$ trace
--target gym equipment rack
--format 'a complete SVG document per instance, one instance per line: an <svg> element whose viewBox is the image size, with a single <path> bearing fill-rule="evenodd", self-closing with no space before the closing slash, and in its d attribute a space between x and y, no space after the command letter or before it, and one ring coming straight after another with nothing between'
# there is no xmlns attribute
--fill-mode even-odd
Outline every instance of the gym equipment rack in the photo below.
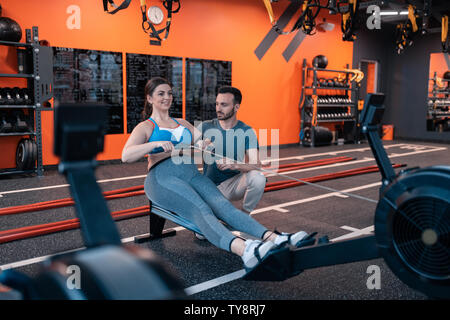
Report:
<svg viewBox="0 0 450 320"><path fill-rule="evenodd" d="M448 123L450 120L450 87L447 85L450 80L442 79L446 87L443 88L437 85L437 75L435 71L433 78L428 79L433 82L431 89L432 89L428 96L427 117L427 131L449 131Z"/></svg>
<svg viewBox="0 0 450 320"><path fill-rule="evenodd" d="M34 128L28 132L14 132L0 133L0 137L5 136L27 136L37 144L37 159L36 163L31 170L6 169L0 169L0 175L30 173L35 173L39 176L43 176L42 145L41 111L53 110L53 108L43 107L43 103L49 100L53 97L53 56L52 47L40 46L37 26L33 26L32 29L26 29L26 43L4 41L0 41L0 45L21 48L25 48L27 59L32 55L32 66L28 66L32 71L32 73L0 74L0 77L15 78L27 78L27 87L33 94L32 105L0 105L0 110L15 109L28 109L34 113Z"/></svg>
<svg viewBox="0 0 450 320"><path fill-rule="evenodd" d="M308 67L306 59L303 59L302 70L302 86L300 102L301 122L300 145L313 147L320 144L316 142L314 127L320 123L327 123L334 122L339 123L344 122L344 128L347 122L353 122L351 141L359 144L359 136L357 128L359 127L358 101L357 101L359 85L356 81L351 81L347 78L353 72L346 70L336 70L314 67ZM340 86L330 83L332 85L320 86L318 72L344 74L346 86ZM327 91L340 92L343 93L334 95L343 99L331 98L327 103L320 98L327 96L320 94ZM318 97L317 106L317 124L313 123L312 115L313 111L313 96ZM310 128L310 141L306 141L304 132L306 128ZM312 70L312 82L309 87L307 80L311 77L310 73ZM344 111L350 106L350 112ZM306 90L312 90L312 92L307 94Z"/></svg>

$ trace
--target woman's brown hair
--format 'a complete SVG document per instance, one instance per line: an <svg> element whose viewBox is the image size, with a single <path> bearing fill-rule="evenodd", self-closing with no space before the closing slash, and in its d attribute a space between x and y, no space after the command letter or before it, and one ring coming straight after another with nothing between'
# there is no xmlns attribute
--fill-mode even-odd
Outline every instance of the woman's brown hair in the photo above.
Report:
<svg viewBox="0 0 450 320"><path fill-rule="evenodd" d="M147 96L150 95L151 97L153 93L156 88L157 87L162 84L166 84L170 86L171 86L167 79L160 77L153 77L146 83L144 91L145 95L145 101L144 108L142 114L143 121L147 119L151 116L153 109L152 105L148 102Z"/></svg>

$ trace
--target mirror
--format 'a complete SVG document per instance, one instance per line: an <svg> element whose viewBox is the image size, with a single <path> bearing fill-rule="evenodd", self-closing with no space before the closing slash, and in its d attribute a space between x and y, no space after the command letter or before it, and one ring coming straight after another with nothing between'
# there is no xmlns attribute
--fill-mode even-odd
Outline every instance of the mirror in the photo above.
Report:
<svg viewBox="0 0 450 320"><path fill-rule="evenodd" d="M447 53L432 53L430 56L429 83L428 87L427 112L427 131L450 132L450 55Z"/></svg>

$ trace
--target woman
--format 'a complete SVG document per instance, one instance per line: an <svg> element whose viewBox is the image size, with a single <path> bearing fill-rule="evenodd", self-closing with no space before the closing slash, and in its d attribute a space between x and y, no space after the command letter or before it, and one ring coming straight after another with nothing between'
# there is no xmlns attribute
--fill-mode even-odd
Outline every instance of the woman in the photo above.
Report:
<svg viewBox="0 0 450 320"><path fill-rule="evenodd" d="M270 231L247 214L235 208L221 193L213 182L199 172L195 164L181 161L175 161L174 157L180 156L172 152L177 144L194 144L193 137L200 136L198 131L186 120L169 118L169 109L173 100L172 89L168 81L162 78L157 77L149 80L145 87L145 104L143 114L144 121L138 124L132 132L123 149L122 156L122 162L135 162L148 154L148 166L149 172L146 178L144 186L147 197L154 203L161 207L174 212L195 224L209 241L216 246L225 250L236 254L242 258L245 268L249 269L255 267L261 259L265 257L270 250L288 243L295 246L299 244L308 234L303 231L291 234ZM225 227L219 219L235 230L239 230L262 240L247 240L236 236Z"/></svg>

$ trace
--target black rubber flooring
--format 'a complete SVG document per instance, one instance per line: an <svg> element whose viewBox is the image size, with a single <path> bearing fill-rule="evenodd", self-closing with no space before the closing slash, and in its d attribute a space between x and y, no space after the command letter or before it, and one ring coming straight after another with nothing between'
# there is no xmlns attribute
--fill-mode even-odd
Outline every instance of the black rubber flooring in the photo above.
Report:
<svg viewBox="0 0 450 320"><path fill-rule="evenodd" d="M307 270L297 276L282 282L270 282L248 281L233 276L243 268L240 258L217 248L205 241L196 240L192 232L179 228L176 236L138 245L155 251L181 279L191 299L208 300L425 300L426 296L410 288L399 280L381 258L372 260ZM364 200L326 195L332 192L307 185L265 193L252 216L267 227L287 232L302 230L319 232L319 236L327 235L332 239L350 234L369 233L374 223L375 204ZM37 275L41 257L84 247L79 229L0 244L0 269L14 268L31 276ZM66 179L55 170L46 170L43 177L9 177L0 179L0 208L70 197ZM374 165L373 156L367 143L310 148L295 147L279 149L280 164L342 156L356 157L355 161L334 166L310 169L285 174L299 179L332 172ZM408 168L436 165L450 165L449 145L432 143L405 141L390 141L384 143L393 163L406 164ZM143 185L146 163L140 162L132 164L116 164L100 165L95 173L103 191ZM0 216L0 231L33 225L75 218L75 210L71 207L37 212ZM339 190L362 188L351 192L361 196L378 200L379 186L368 186L380 182L380 173L371 173L341 179L325 181L318 184ZM116 222L122 238L131 241L134 236L147 233L149 225L148 216ZM114 211L148 205L145 195L108 201L109 210ZM367 268L372 265L379 266L381 273L381 289L369 289L367 285L370 275ZM179 227L167 221L166 228ZM269 177L269 182L278 181L280 177ZM305 157L302 159L282 159L290 157Z"/></svg>

